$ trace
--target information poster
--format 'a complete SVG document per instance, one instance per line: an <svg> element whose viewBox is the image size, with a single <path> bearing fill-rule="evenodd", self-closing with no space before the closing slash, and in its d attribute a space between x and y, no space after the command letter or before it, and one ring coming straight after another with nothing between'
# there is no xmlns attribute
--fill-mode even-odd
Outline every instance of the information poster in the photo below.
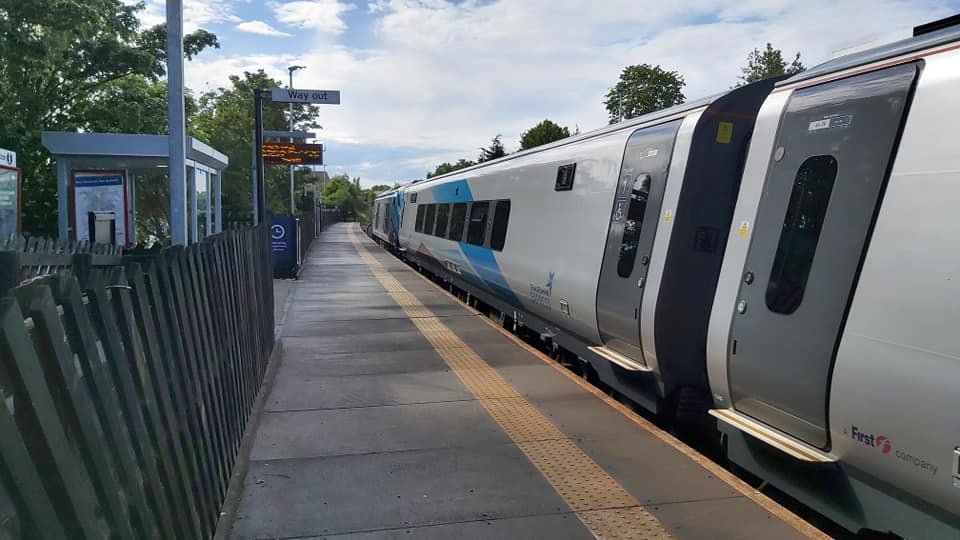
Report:
<svg viewBox="0 0 960 540"><path fill-rule="evenodd" d="M115 244L120 245L126 245L127 238L126 223L127 210L125 188L125 175L121 172L79 172L74 172L74 216L75 236L76 240L90 240L90 234L88 220L88 213L93 211L100 212L114 212L116 217L115 230Z"/></svg>
<svg viewBox="0 0 960 540"><path fill-rule="evenodd" d="M4 240L19 233L19 222L18 218L19 210L19 176L17 170L4 168L0 168L0 240Z"/></svg>

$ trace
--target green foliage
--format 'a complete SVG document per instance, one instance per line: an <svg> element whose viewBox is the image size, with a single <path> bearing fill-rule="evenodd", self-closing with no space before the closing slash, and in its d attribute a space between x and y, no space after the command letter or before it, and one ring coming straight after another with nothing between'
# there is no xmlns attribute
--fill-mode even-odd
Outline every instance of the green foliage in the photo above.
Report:
<svg viewBox="0 0 960 540"><path fill-rule="evenodd" d="M359 185L359 178L355 178L352 182L348 175L342 174L330 178L326 183L324 190L324 207L338 207L345 215L358 221L364 221L369 214L369 209L372 199L368 200L368 193L361 189Z"/></svg>
<svg viewBox="0 0 960 540"><path fill-rule="evenodd" d="M682 103L686 100L682 91L685 84L684 79L678 72L665 70L660 67L646 64L628 66L622 71L618 83L609 91L604 100L604 104L609 116L609 122L612 124L622 120L633 118Z"/></svg>
<svg viewBox="0 0 960 540"><path fill-rule="evenodd" d="M570 130L566 127L562 127L548 119L546 119L528 130L521 135L520 144L520 150L525 150L556 141L570 136Z"/></svg>
<svg viewBox="0 0 960 540"><path fill-rule="evenodd" d="M428 172L426 177L429 178L446 174L475 165L475 162L461 158L460 160L453 164L446 162L438 165L432 173Z"/></svg>
<svg viewBox="0 0 960 540"><path fill-rule="evenodd" d="M164 134L168 133L167 108L167 87L165 82L152 80L138 75L132 75L105 84L92 95L90 100L78 105L78 113L85 120L83 129L90 132ZM185 111L188 125L197 111L197 102L188 90L185 96Z"/></svg>
<svg viewBox="0 0 960 540"><path fill-rule="evenodd" d="M501 140L501 135L497 134L491 141L491 146L484 148L480 148L481 152L478 158L478 163L494 160L507 155L507 153Z"/></svg>
<svg viewBox="0 0 960 540"><path fill-rule="evenodd" d="M104 98L104 88L127 77L138 76L156 82L165 72L165 43L152 38L159 31L140 32L137 12L144 8L142 3L131 5L121 0L0 0L0 114L0 147L16 150L23 175L24 205L31 209L22 216L25 230L35 234L55 236L57 211L55 174L52 160L42 147L39 134L45 130L72 131L109 122L87 116L106 107L95 107L95 102ZM192 56L209 46L217 46L216 35L199 31L187 37L187 54Z"/></svg>
<svg viewBox="0 0 960 540"><path fill-rule="evenodd" d="M383 184L380 184L372 186L372 187L368 190L376 194L378 194L389 190L393 188L392 187L388 185Z"/></svg>
<svg viewBox="0 0 960 540"><path fill-rule="evenodd" d="M746 67L741 68L741 74L735 87L741 86L769 78L784 75L791 75L803 71L805 67L800 60L800 52L796 53L794 59L788 65L784 59L780 49L774 49L769 41L764 50L755 49L748 54Z"/></svg>

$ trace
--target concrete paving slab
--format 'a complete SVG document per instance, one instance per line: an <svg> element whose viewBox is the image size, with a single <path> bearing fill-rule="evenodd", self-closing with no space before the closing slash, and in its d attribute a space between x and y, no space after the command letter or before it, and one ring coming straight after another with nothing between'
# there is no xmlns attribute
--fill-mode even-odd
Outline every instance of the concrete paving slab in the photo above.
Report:
<svg viewBox="0 0 960 540"><path fill-rule="evenodd" d="M767 512L755 503L743 497L658 505L652 505L647 509L656 517L678 538L698 540L747 540L796 538L799 534L785 522Z"/></svg>
<svg viewBox="0 0 960 540"><path fill-rule="evenodd" d="M234 538L280 538L442 524L478 520L562 513L567 511L566 505L516 447L509 443L480 447L460 447L308 459L251 462L234 527Z"/></svg>
<svg viewBox="0 0 960 540"><path fill-rule="evenodd" d="M263 416L251 454L251 460L289 459L340 455L390 452L421 449L509 443L509 439L489 417L479 403L473 400L361 408L270 413Z"/></svg>
<svg viewBox="0 0 960 540"><path fill-rule="evenodd" d="M312 350L288 356L283 359L283 369L277 375L278 379L288 376L292 378L311 378L392 373L404 374L447 369L446 364L434 350L400 350L376 352L344 353L331 354L321 351Z"/></svg>
<svg viewBox="0 0 960 540"><path fill-rule="evenodd" d="M363 540L407 540L414 538L421 540L447 540L453 538L477 540L541 540L545 539L558 540L577 540L593 537L572 512L554 515L545 515L454 523L419 527L312 537L310 539Z"/></svg>
<svg viewBox="0 0 960 540"><path fill-rule="evenodd" d="M428 349L432 348L429 343L417 330L412 331L386 332L366 335L360 340L355 335L331 336L288 337L284 339L285 351L289 350L291 354L295 354L304 349L321 350L329 354L348 352L367 352L397 350Z"/></svg>
<svg viewBox="0 0 960 540"><path fill-rule="evenodd" d="M302 371L286 370L284 374L276 379L265 409L272 412L290 410L355 408L451 401L473 400L474 396L464 388L457 377L441 361L436 371L423 371L415 373L390 373L386 374L332 377L304 377Z"/></svg>

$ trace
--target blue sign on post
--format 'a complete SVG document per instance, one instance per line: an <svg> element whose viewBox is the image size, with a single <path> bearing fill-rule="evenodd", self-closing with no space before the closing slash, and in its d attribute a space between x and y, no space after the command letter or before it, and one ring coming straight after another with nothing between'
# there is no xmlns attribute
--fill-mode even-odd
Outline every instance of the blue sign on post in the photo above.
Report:
<svg viewBox="0 0 960 540"><path fill-rule="evenodd" d="M274 215L271 219L271 237L274 271L274 278L295 278L299 269L298 242L298 225L296 216Z"/></svg>

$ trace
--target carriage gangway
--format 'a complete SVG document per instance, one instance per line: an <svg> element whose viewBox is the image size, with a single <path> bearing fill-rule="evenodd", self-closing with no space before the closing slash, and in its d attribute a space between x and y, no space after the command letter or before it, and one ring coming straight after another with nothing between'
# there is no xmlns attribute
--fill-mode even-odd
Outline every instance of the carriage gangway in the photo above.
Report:
<svg viewBox="0 0 960 540"><path fill-rule="evenodd" d="M506 331L377 246L354 224L343 222L324 232L314 245L286 303L279 328L283 351L269 371L258 419L247 435L247 456L234 481L217 536L232 538L489 538L493 539L666 538L776 538L825 537L819 530Z"/></svg>

